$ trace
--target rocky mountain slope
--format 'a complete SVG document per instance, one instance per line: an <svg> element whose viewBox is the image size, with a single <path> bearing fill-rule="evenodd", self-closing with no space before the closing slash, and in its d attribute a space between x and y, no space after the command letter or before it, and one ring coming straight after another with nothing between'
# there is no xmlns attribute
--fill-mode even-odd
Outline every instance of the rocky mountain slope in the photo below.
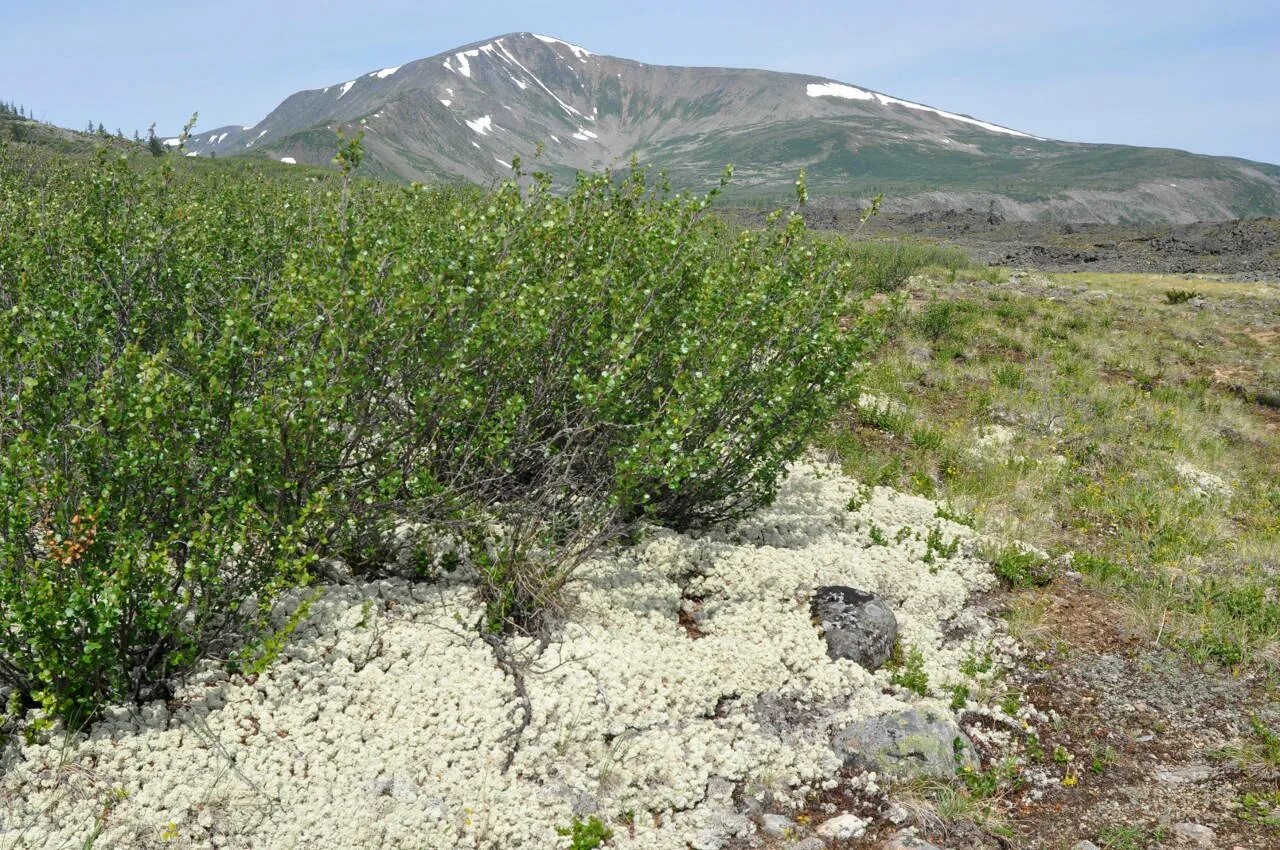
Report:
<svg viewBox="0 0 1280 850"><path fill-rule="evenodd" d="M1194 221L1280 214L1280 166L1160 149L1061 142L821 77L756 70L656 66L602 55L548 36L514 33L292 95L257 124L204 131L187 143L188 156L260 154L289 162L327 164L334 154L334 130L364 127L368 173L398 180L487 182L505 175L514 156L565 178L577 170L627 166L632 157L666 170L676 185L700 187L717 178L726 163L735 163L738 197L782 197L804 167L814 197L854 200L882 191L906 209L986 207L993 201L1011 218L1086 221Z"/></svg>

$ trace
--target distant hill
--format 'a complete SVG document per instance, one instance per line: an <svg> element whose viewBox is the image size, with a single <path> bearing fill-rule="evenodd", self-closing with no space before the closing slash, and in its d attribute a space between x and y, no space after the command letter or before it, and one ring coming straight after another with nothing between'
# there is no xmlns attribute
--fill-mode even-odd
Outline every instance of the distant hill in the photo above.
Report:
<svg viewBox="0 0 1280 850"><path fill-rule="evenodd" d="M813 197L852 204L883 190L892 209L996 208L1008 219L1188 222L1280 214L1280 166L1166 149L1061 142L821 77L756 70L668 67L601 55L548 36L516 32L292 95L256 124L204 131L187 143L189 155L253 155L324 165L334 156L334 129L365 127L366 173L398 180L487 182L506 175L515 154L529 165L539 151L538 167L567 178L577 170L625 167L632 157L665 170L678 186L701 187L716 179L726 162L736 164L735 191L739 199L781 197L789 193L799 170L805 168Z"/></svg>

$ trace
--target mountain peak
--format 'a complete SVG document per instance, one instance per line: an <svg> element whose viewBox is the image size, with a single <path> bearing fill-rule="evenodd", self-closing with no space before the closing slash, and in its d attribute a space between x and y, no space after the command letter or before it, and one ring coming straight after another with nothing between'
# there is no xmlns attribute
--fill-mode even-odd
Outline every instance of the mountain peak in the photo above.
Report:
<svg viewBox="0 0 1280 850"><path fill-rule="evenodd" d="M910 197L936 196L937 204L988 205L999 188L1010 216L1032 216L1069 203L1078 221L1095 214L1179 220L1280 212L1280 169L1173 152L1131 148L1138 154L1115 156L1117 148L1052 141L993 122L822 77L760 70L650 65L596 53L558 37L529 32L513 32L290 96L252 129L224 127L192 138L187 150L194 155L266 155L276 159L325 165L332 161L335 129L364 129L367 172L399 180L467 180L484 183L509 175L512 157L538 158L539 168L570 180L575 172L625 165L632 157L664 169L676 185L703 186L714 180L726 163L735 163L738 191L777 197L789 191L797 173L805 168L813 197L864 198L879 191Z"/></svg>

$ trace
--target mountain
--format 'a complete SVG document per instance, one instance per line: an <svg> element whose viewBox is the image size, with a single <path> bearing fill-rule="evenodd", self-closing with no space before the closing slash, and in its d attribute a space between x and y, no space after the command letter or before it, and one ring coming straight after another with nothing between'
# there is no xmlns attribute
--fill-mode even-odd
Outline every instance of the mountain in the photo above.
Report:
<svg viewBox="0 0 1280 850"><path fill-rule="evenodd" d="M217 128L188 140L187 156L263 155L287 162L329 164L335 151L334 130L365 129L366 174L399 180L488 182L508 174L513 155L565 179L577 171L627 166L632 157L665 170L677 186L702 187L717 179L726 163L734 163L736 196L776 198L789 194L798 172L804 167L813 199L850 204L884 191L891 206L906 210L995 206L1008 218L1115 222L1221 220L1280 213L1280 166L1166 149L1061 142L825 78L759 70L659 66L597 54L559 39L528 33L513 33L290 96L256 125Z"/></svg>

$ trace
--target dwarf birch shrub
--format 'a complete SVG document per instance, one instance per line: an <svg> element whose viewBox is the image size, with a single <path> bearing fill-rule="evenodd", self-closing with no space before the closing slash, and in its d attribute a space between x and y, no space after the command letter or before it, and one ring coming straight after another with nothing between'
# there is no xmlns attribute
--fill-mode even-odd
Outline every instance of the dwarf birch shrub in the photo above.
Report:
<svg viewBox="0 0 1280 850"><path fill-rule="evenodd" d="M354 198L346 228L345 268L318 254L302 277L315 281L328 265L345 291L387 306L376 311L387 319L368 337L390 376L371 405L407 422L394 428L395 456L410 459L379 489L399 501L395 516L409 514L439 522L432 509L481 506L480 515L507 530L501 552L484 557L491 606L487 622L525 620L543 610L578 558L645 518L681 528L737 517L772 499L783 472L851 391L853 366L877 335L878 317L862 315L857 267L839 245L809 240L799 217L775 217L766 230L736 234L705 214L713 198L656 191L637 170L625 179L582 175L567 197L553 194L546 178L536 176L526 190L513 181L490 193L371 192ZM368 318L352 313L342 327L361 326Z"/></svg>
<svg viewBox="0 0 1280 850"><path fill-rule="evenodd" d="M337 554L363 566L394 557L406 523L466 541L485 605L476 622L486 632L544 626L575 566L599 547L647 521L685 528L737 517L772 498L786 467L852 391L857 363L879 335L880 319L860 308L867 287L857 261L840 242L812 240L798 216L775 215L764 230L738 233L706 214L713 199L653 187L644 174L583 176L563 195L536 173L485 191L352 182L360 140L342 145L340 178L279 177L216 163L42 160L39 167L0 158L0 587L0 680L69 719L85 716L106 701L162 695L172 674L252 633L282 588L305 581L314 557Z"/></svg>
<svg viewBox="0 0 1280 850"><path fill-rule="evenodd" d="M271 355L279 346L259 317L272 280L268 248L237 253L275 211L268 202L251 211L243 206L247 190L178 185L172 171L142 176L121 163L105 161L73 173L50 173L36 193L10 169L0 166L0 317L0 678L51 712L77 722L110 700L141 699L164 694L168 677L249 624L277 590L302 579L323 498L312 498L292 459L311 450L290 443L280 426L298 400L270 393ZM227 239L210 234L209 214Z"/></svg>

